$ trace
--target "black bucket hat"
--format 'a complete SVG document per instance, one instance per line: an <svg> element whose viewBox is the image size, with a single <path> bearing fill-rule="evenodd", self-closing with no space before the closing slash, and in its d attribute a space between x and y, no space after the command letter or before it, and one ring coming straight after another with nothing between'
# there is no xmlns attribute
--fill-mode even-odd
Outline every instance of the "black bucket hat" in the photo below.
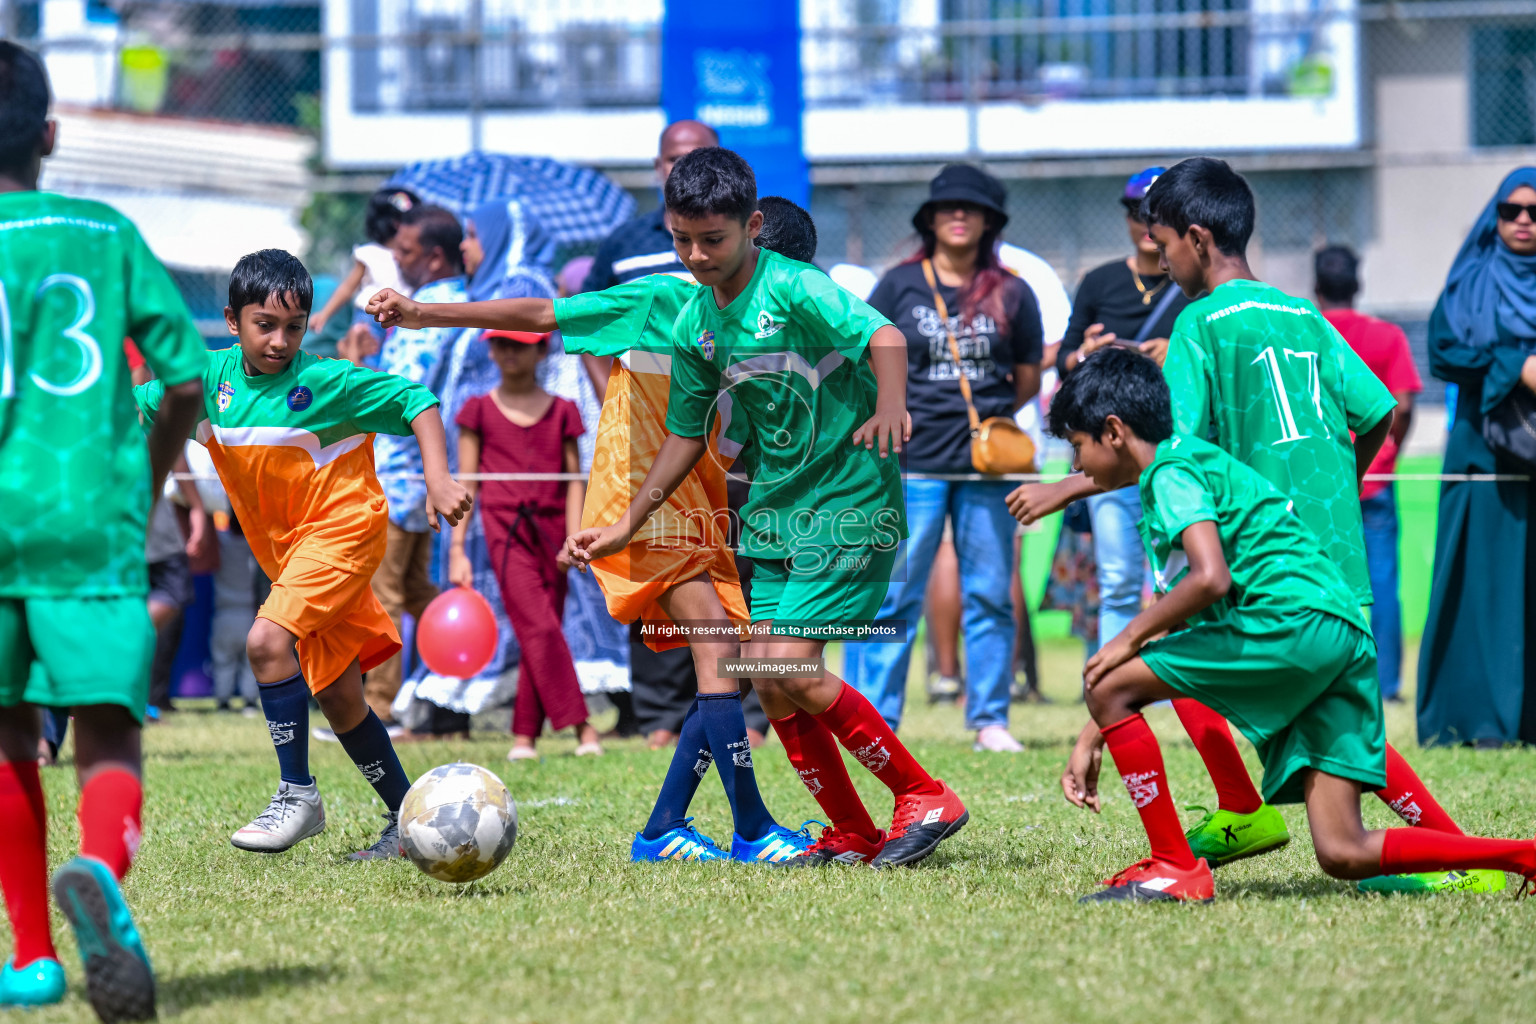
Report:
<svg viewBox="0 0 1536 1024"><path fill-rule="evenodd" d="M940 201L962 201L972 203L989 211L994 215L999 228L1007 223L1006 200L1006 189L998 179L978 167L965 164L952 164L943 168L931 182L929 198L913 216L912 223L919 233L930 231L931 206Z"/></svg>

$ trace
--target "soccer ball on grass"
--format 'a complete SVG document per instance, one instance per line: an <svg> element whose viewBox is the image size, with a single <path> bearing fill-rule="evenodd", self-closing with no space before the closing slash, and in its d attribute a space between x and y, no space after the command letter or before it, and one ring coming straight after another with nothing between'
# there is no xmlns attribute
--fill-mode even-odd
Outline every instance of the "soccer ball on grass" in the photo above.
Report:
<svg viewBox="0 0 1536 1024"><path fill-rule="evenodd" d="M517 808L501 780L487 769L473 764L458 762L434 768L417 779L406 795L399 811L399 828L402 851L424 873L443 882L463 883L484 877L497 867L513 847L517 830Z"/></svg>

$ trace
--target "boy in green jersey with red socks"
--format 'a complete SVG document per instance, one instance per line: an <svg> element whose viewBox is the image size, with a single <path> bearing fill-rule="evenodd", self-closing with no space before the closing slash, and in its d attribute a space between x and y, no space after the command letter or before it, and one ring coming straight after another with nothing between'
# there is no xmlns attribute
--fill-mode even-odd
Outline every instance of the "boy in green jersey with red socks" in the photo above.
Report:
<svg viewBox="0 0 1536 1024"><path fill-rule="evenodd" d="M0 837L0 877L15 944L0 976L0 1007L60 1002L67 990L49 925L45 803L38 772L39 707L71 708L76 724L75 759L79 783L80 853L53 875L53 895L76 935L92 1007L106 1021L148 1019L155 1014L155 977L119 885L141 841L141 737L155 637L146 604L145 534L149 511L200 407L207 351L172 280L127 218L103 204L37 191L41 161L53 152L57 124L47 118L50 87L42 64L31 52L0 40ZM133 403L123 338L131 336L166 388L163 417L145 441Z"/></svg>
<svg viewBox="0 0 1536 1024"><path fill-rule="evenodd" d="M1360 479L1389 430L1395 400L1310 303L1255 280L1244 255L1256 215L1252 193L1245 180L1222 161L1199 157L1177 164L1151 184L1143 211L1175 283L1197 300L1184 310L1175 326L1164 371L1172 389L1174 426L1180 434L1207 439L1252 468L1293 500L1299 518L1318 538L1362 605L1371 601L1357 495ZM1251 780L1224 719L1195 700L1177 700L1173 704L1215 782L1220 805L1188 831L1190 845L1214 866L1277 849L1290 839L1279 812L1264 802ZM1460 830L1390 744L1385 752L1385 784L1376 794L1410 824L1459 834ZM1026 523L1098 488L1080 474L1058 484L1023 486L1008 499L1015 513ZM1369 881L1362 888L1492 889L1503 887L1502 874Z"/></svg>
<svg viewBox="0 0 1536 1024"><path fill-rule="evenodd" d="M905 410L906 344L890 322L813 267L758 248L751 241L761 224L754 173L736 153L712 146L681 157L666 182L666 201L678 255L702 286L675 321L666 437L634 499L612 525L583 530L569 540L573 558L581 564L620 552L705 456L712 425L727 413L748 423L753 487L744 510L742 551L754 561L751 615L754 639L742 646L743 657L789 659L806 664L790 677L754 680L759 697L801 778L833 823L801 863L857 862L896 867L919 862L966 823L968 814L953 790L924 771L869 702L820 664L827 639L856 639L873 627L906 527L900 475L894 458L909 429ZM833 737L896 796L892 827L878 830L852 786Z"/></svg>
<svg viewBox="0 0 1536 1024"><path fill-rule="evenodd" d="M1117 873L1083 901L1208 901L1215 896L1209 864L1190 850L1167 784L1160 748L1140 709L1157 700L1193 699L1230 718L1255 745L1264 764L1264 800L1304 803L1319 865L1333 878L1362 879L1387 873L1495 870L1536 878L1536 841L1487 839L1421 827L1366 831L1361 818L1360 793L1386 783L1384 723L1376 677L1375 646L1354 588L1289 497L1219 447L1175 430L1168 384L1150 359L1115 347L1096 354L1069 377L1051 405L1051 431L1073 444L1075 465L1104 490L1138 485L1143 513L1141 532L1161 597L1089 659L1083 679L1092 722L1083 730L1062 780L1068 801L1098 811L1097 779L1102 746L1107 745L1150 839L1150 856Z"/></svg>

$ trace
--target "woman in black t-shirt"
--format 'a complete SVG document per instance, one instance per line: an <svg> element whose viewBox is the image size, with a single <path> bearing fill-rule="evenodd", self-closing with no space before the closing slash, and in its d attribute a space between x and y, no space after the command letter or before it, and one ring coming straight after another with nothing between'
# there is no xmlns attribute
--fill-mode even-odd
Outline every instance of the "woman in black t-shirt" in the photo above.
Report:
<svg viewBox="0 0 1536 1024"><path fill-rule="evenodd" d="M1038 304L1028 285L1002 267L997 258L1000 231L1007 222L1005 190L999 181L976 167L950 164L930 184L930 196L912 220L924 244L918 253L883 276L868 301L905 333L908 343L908 406L913 429L903 455L906 470L915 474L971 474L969 419L958 376L965 373L979 417L1010 416L1038 392L1043 332ZM977 731L977 747L992 750L1022 750L1007 732L1014 630L1009 584L1015 525L1003 501L1011 486L1003 480L961 481L908 477L905 490L910 535L879 616L906 623L905 642L849 644L847 678L871 699L894 729L900 722L911 650L932 562L949 518L960 567L967 669L967 727ZM922 266L930 260L949 321L942 321ZM952 331L962 357L957 365L946 332Z"/></svg>

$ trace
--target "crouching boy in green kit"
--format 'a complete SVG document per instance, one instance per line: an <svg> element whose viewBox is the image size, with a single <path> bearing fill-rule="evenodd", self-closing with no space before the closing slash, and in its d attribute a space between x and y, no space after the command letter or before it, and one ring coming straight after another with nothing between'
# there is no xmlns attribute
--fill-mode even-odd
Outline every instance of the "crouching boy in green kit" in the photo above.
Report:
<svg viewBox="0 0 1536 1024"><path fill-rule="evenodd" d="M1210 901L1215 893L1208 863L1193 856L1168 790L1160 748L1139 710L1157 700L1193 697L1224 715L1254 743L1264 764L1264 800L1274 803L1305 802L1319 865L1333 877L1359 879L1386 873L1492 868L1536 878L1536 844L1529 840L1494 840L1415 828L1366 831L1360 815L1360 793L1385 784L1385 737L1375 678L1375 645L1351 588L1285 497L1260 475L1208 442L1174 434L1169 389L1156 365L1131 350L1105 350L1069 377L1051 408L1051 431L1073 443L1075 465L1104 490L1139 484L1143 513L1141 531L1161 598L1103 646L1084 668L1085 695L1093 720L1080 735L1062 782L1068 801L1098 811L1097 779L1102 746L1108 746L1151 841L1151 856L1119 872L1085 900Z"/></svg>

